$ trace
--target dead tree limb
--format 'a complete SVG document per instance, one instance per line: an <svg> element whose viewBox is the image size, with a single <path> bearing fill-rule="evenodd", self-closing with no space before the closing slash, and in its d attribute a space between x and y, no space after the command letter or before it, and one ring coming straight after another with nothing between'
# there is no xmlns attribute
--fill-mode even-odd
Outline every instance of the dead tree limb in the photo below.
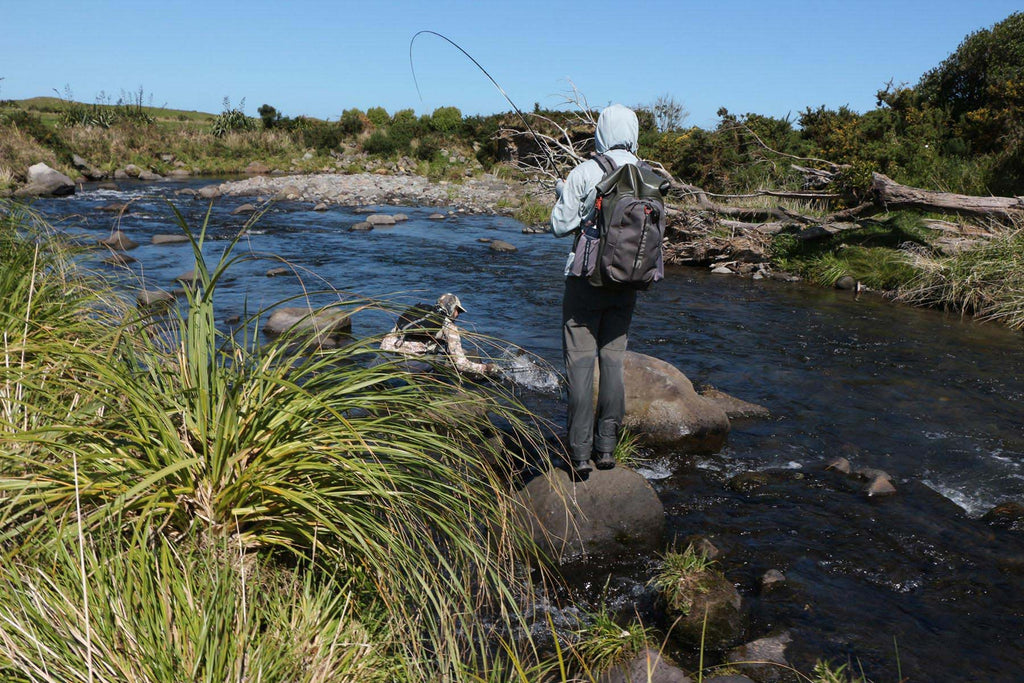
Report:
<svg viewBox="0 0 1024 683"><path fill-rule="evenodd" d="M882 174L872 173L872 191L875 203L889 209L911 209L923 211L1008 219L1019 218L1024 214L1024 197L983 197L925 190L899 184Z"/></svg>

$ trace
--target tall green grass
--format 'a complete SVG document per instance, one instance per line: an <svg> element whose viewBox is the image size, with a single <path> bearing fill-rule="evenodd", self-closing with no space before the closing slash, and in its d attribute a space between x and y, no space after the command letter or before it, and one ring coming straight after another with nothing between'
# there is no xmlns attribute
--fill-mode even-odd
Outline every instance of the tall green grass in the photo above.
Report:
<svg viewBox="0 0 1024 683"><path fill-rule="evenodd" d="M492 656L483 619L514 620L528 588L521 567L534 556L534 546L517 524L518 506L501 471L486 464L507 460L487 414L498 415L521 436L542 445L522 407L496 389L458 385L458 378L441 373L410 373L403 364L380 357L374 339L358 340L328 352L292 334L265 345L221 333L214 324L214 295L222 275L241 257L231 244L217 265L208 267L203 256L204 228L192 238L199 284L188 296L188 308L160 321L129 310L115 327L94 314L104 308L85 296L66 312L42 294L52 274L63 272L59 254L41 268L34 246L17 252L24 269L5 286L16 303L5 316L4 364L0 370L7 408L0 420L4 464L0 469L0 546L6 562L40 566L57 547L84 549L80 581L93 590L91 563L121 563L140 575L153 569L135 565L134 548L160 549L186 538L202 549L228 547L242 554L336 576L360 614L386 614L388 655L399 659L405 680L444 680L469 667L484 667ZM54 628L66 618L58 604L73 582L69 578L61 588L39 592L37 611ZM45 659L23 638L7 658ZM355 313L375 303L339 296L339 305ZM0 639L10 643L18 628L9 619L0 624ZM91 341L69 329L92 320ZM40 370L44 359L62 359L57 371ZM222 672L241 665L234 659L215 669ZM96 657L114 657L97 645ZM89 609L104 609L100 595Z"/></svg>

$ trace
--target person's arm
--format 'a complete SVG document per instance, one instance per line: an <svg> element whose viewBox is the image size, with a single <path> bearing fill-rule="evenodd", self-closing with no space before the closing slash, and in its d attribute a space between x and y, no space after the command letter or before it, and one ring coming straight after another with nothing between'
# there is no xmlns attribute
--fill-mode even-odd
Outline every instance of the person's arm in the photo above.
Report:
<svg viewBox="0 0 1024 683"><path fill-rule="evenodd" d="M601 176L600 169L595 162L584 162L571 171L561 189L560 195L553 208L551 216L551 225L553 233L556 237L565 237L578 229L583 219L593 211L594 197L594 187ZM592 179L593 171L590 166L597 168L597 180Z"/></svg>
<svg viewBox="0 0 1024 683"><path fill-rule="evenodd" d="M396 330L393 330L384 336L380 344L381 350L409 356L422 356L437 351L434 343L406 340L402 338L405 336Z"/></svg>
<svg viewBox="0 0 1024 683"><path fill-rule="evenodd" d="M472 375L482 376L493 376L499 372L499 367L493 364L479 363L469 360L464 351L461 342L461 338L457 328L449 319L445 319L440 332L447 352L455 368L460 372Z"/></svg>

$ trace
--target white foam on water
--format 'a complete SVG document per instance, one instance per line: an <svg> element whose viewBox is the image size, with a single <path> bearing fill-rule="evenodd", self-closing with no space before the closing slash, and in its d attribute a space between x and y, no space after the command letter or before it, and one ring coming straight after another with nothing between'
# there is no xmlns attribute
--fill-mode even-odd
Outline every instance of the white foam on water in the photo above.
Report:
<svg viewBox="0 0 1024 683"><path fill-rule="evenodd" d="M950 485L940 484L928 479L922 479L921 483L955 504L965 511L968 515L973 517L980 516L990 508L976 498Z"/></svg>
<svg viewBox="0 0 1024 683"><path fill-rule="evenodd" d="M674 470L670 467L667 459L646 460L634 469L635 471L648 480L658 480L665 479L672 475Z"/></svg>
<svg viewBox="0 0 1024 683"><path fill-rule="evenodd" d="M535 392L555 395L560 392L560 383L558 375L552 369L543 367L521 351L509 348L504 351L500 365L505 378L514 383Z"/></svg>

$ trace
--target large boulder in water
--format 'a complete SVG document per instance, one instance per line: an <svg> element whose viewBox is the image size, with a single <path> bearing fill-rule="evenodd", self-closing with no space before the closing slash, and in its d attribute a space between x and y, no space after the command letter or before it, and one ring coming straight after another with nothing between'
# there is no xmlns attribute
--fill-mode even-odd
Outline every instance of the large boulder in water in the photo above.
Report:
<svg viewBox="0 0 1024 683"><path fill-rule="evenodd" d="M32 196L43 196L47 195L60 196L69 195L75 193L75 185L71 178L51 168L44 163L38 163L29 167L27 174L27 184L16 191L15 195L19 197Z"/></svg>
<svg viewBox="0 0 1024 683"><path fill-rule="evenodd" d="M662 360L627 350L624 360L625 411L623 426L651 445L669 445L695 452L716 452L722 447L730 428L729 417L720 406L698 394L690 381L679 369ZM600 373L595 369L595 396Z"/></svg>
<svg viewBox="0 0 1024 683"><path fill-rule="evenodd" d="M519 493L523 506L524 523L540 546L558 563L565 563L586 555L616 555L628 550L657 547L661 544L665 521L664 508L650 484L641 475L626 467L621 466L604 471L595 470L585 481L575 481L563 470L553 468L531 480Z"/></svg>
<svg viewBox="0 0 1024 683"><path fill-rule="evenodd" d="M351 332L351 315L349 311L329 308L314 310L304 307L280 307L273 311L262 330L269 336L279 336L287 332L302 337L314 337L321 346L328 348L334 347Z"/></svg>

